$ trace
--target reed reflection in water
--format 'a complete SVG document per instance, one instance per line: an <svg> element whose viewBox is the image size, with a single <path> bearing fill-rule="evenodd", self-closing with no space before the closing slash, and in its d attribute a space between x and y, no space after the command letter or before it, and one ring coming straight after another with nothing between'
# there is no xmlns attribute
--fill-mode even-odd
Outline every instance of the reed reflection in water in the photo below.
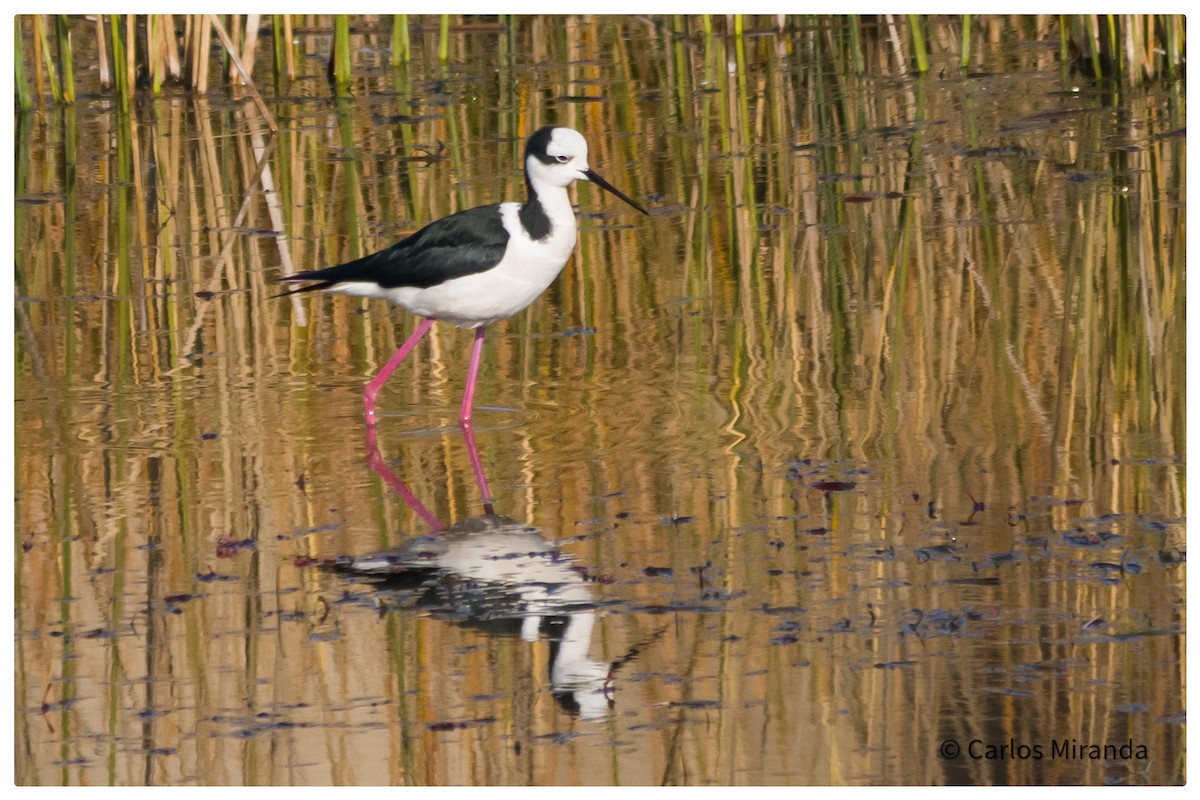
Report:
<svg viewBox="0 0 1200 800"><path fill-rule="evenodd" d="M270 103L281 129L268 136L255 104L217 94L143 99L125 114L102 99L16 120L16 441L16 775L20 784L862 784L1183 782L1185 90L1167 82L1118 95L1064 75L1054 53L1000 18L967 77L935 36L929 77L896 79L888 37L867 43L863 78L839 62L836 26L754 25L740 38L692 19L532 18L454 35L445 69L417 37L410 67L393 71L371 26L355 35L362 61L349 100L329 101L321 60ZM621 216L586 186L574 190L583 223L576 256L546 295L488 339L473 440L454 427L471 336L437 325L381 396L376 459L364 443L361 388L415 325L383 305L345 298L271 300L286 264L311 269L366 254L453 210L522 195L521 139L547 121L584 131L595 168L652 211L649 220ZM476 448L496 496L495 511L537 535L525 552L560 554L595 616L578 664L620 666L593 714L565 709L553 668L568 626L502 636L313 567L327 558L362 558L481 516L471 451ZM1149 757L991 760L938 755L946 740L1051 746L1057 741L1145 745ZM415 510L371 464L387 466L426 510ZM297 34L310 55L328 49L317 28Z"/></svg>

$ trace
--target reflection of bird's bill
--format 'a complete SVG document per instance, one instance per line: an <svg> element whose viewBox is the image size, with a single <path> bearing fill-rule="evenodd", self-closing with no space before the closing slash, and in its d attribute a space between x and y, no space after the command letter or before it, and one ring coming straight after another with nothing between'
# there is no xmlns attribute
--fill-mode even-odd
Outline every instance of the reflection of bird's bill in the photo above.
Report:
<svg viewBox="0 0 1200 800"><path fill-rule="evenodd" d="M589 169L582 173L588 180L603 189L611 193L631 206L643 214L649 214L644 208L617 189L593 170Z"/></svg>

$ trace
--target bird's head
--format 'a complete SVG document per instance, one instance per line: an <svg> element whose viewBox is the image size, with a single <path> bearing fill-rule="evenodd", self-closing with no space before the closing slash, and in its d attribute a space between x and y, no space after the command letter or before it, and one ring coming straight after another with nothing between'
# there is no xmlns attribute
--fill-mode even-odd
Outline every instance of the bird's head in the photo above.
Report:
<svg viewBox="0 0 1200 800"><path fill-rule="evenodd" d="M614 195L644 214L646 210L610 184L588 166L588 145L583 136L574 129L562 127L543 127L531 136L526 146L526 171L532 186L546 185L566 188L577 180L588 180Z"/></svg>

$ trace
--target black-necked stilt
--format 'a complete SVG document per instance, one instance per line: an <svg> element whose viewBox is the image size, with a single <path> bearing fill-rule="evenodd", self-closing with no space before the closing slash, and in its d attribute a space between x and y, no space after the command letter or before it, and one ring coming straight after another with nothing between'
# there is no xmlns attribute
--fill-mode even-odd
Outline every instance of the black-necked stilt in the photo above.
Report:
<svg viewBox="0 0 1200 800"><path fill-rule="evenodd" d="M438 319L476 331L459 421L464 428L469 427L486 325L511 317L531 304L560 274L575 247L577 225L567 188L578 179L591 181L645 214L646 210L611 185L589 167L587 142L579 132L566 127L544 127L532 135L526 145L525 170L528 195L525 203L508 202L471 208L440 219L384 250L338 266L282 277L285 282L310 281L314 283L283 294L320 290L388 300L423 318L416 329L365 388L364 401L368 424L375 422L375 401L384 383Z"/></svg>

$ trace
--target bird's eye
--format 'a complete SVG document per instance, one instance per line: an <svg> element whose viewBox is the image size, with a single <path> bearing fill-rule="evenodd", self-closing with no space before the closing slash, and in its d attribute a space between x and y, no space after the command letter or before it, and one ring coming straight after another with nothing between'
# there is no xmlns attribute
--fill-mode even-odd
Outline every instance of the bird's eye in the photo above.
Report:
<svg viewBox="0 0 1200 800"><path fill-rule="evenodd" d="M563 164L567 163L570 159L570 157L565 155L558 155L554 157L558 163Z"/></svg>

